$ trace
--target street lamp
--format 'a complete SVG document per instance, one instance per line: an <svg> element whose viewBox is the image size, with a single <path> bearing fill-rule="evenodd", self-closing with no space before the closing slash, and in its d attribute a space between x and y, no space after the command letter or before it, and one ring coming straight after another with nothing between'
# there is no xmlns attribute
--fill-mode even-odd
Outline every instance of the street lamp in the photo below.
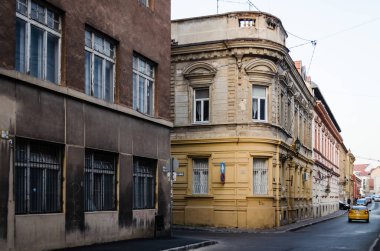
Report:
<svg viewBox="0 0 380 251"><path fill-rule="evenodd" d="M298 140L298 136L294 143L294 146L297 153L299 153L299 152L301 148L301 143L299 139Z"/></svg>

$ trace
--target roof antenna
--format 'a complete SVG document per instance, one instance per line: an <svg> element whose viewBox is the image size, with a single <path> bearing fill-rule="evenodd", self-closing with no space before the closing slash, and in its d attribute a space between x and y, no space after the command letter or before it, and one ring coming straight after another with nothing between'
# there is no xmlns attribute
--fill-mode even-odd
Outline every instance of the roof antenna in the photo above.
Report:
<svg viewBox="0 0 380 251"><path fill-rule="evenodd" d="M217 14L219 14L219 0L217 0Z"/></svg>

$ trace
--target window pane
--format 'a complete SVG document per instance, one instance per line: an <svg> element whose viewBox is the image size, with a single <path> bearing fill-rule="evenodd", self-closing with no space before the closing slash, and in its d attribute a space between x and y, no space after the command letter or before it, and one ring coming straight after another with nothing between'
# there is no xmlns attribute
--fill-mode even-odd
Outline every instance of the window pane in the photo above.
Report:
<svg viewBox="0 0 380 251"><path fill-rule="evenodd" d="M145 94L145 80L144 78L140 76L139 79L139 103L138 107L139 111L143 112L147 112L145 110L145 104L144 106L145 100L144 96Z"/></svg>
<svg viewBox="0 0 380 251"><path fill-rule="evenodd" d="M113 88L114 84L113 71L113 63L110 62L106 60L105 63L106 63L105 68L105 100L109 102L112 102L113 100Z"/></svg>
<svg viewBox="0 0 380 251"><path fill-rule="evenodd" d="M258 119L258 100L255 98L253 98L252 103L252 118L254 119Z"/></svg>
<svg viewBox="0 0 380 251"><path fill-rule="evenodd" d="M43 58L43 30L40 29L32 25L31 24L30 49L30 58L29 62L30 74L35 77L42 78Z"/></svg>
<svg viewBox="0 0 380 251"><path fill-rule="evenodd" d="M203 121L209 121L209 101L207 100L204 101L203 114Z"/></svg>
<svg viewBox="0 0 380 251"><path fill-rule="evenodd" d="M94 39L94 49L98 51L99 52L103 53L103 38L100 37L96 35L94 37L95 41Z"/></svg>
<svg viewBox="0 0 380 251"><path fill-rule="evenodd" d="M253 89L253 96L256 97L260 97L265 98L266 96L266 87L264 87L254 86Z"/></svg>
<svg viewBox="0 0 380 251"><path fill-rule="evenodd" d="M85 92L87 95L91 95L91 53L87 51L85 53Z"/></svg>
<svg viewBox="0 0 380 251"><path fill-rule="evenodd" d="M49 10L47 10L47 26L55 30L59 30L59 18L58 14L55 13Z"/></svg>
<svg viewBox="0 0 380 251"><path fill-rule="evenodd" d="M147 92L147 106L146 113L152 115L153 111L153 82L148 80L147 83L148 81Z"/></svg>
<svg viewBox="0 0 380 251"><path fill-rule="evenodd" d="M41 23L44 23L45 25L45 8L38 4L32 1L31 6L31 18Z"/></svg>
<svg viewBox="0 0 380 251"><path fill-rule="evenodd" d="M266 116L265 109L266 105L265 104L265 99L260 99L260 120L266 120Z"/></svg>
<svg viewBox="0 0 380 251"><path fill-rule="evenodd" d="M155 161L151 159L136 158L134 159L133 174L134 178L133 179L134 182L133 187L133 204L134 202L133 209L143 209L154 208L155 204Z"/></svg>
<svg viewBox="0 0 380 251"><path fill-rule="evenodd" d="M30 171L30 212L34 212L36 213L41 212L44 210L43 205L43 169L37 168L31 168Z"/></svg>
<svg viewBox="0 0 380 251"><path fill-rule="evenodd" d="M59 38L55 36L48 33L47 38L47 63L46 61L47 67L47 74L46 79L52 82L57 83L58 83L58 69L59 61L58 63L59 57L58 58L59 44Z"/></svg>
<svg viewBox="0 0 380 251"><path fill-rule="evenodd" d="M202 102L200 101L196 101L195 108L195 121L202 121L202 117L201 110Z"/></svg>
<svg viewBox="0 0 380 251"><path fill-rule="evenodd" d="M136 110L138 106L138 75L135 73L133 73L133 109L135 109Z"/></svg>
<svg viewBox="0 0 380 251"><path fill-rule="evenodd" d="M25 48L26 40L26 24L27 23L22 20L17 18L16 21L16 70L24 73L26 72L25 63L25 58L26 52Z"/></svg>
<svg viewBox="0 0 380 251"><path fill-rule="evenodd" d="M94 59L94 71L93 76L94 74L93 87L93 95L98 98L102 98L102 91L103 87L102 86L103 76L102 65L103 59L97 56L95 56Z"/></svg>
<svg viewBox="0 0 380 251"><path fill-rule="evenodd" d="M18 13L20 13L24 15L27 15L27 0L17 0L17 4L16 8Z"/></svg>
<svg viewBox="0 0 380 251"><path fill-rule="evenodd" d="M195 97L196 99L209 98L209 90L207 89L198 89L200 90L196 90L195 93Z"/></svg>
<svg viewBox="0 0 380 251"><path fill-rule="evenodd" d="M90 32L86 30L85 33L85 45L90 48L92 48L91 38L91 34Z"/></svg>

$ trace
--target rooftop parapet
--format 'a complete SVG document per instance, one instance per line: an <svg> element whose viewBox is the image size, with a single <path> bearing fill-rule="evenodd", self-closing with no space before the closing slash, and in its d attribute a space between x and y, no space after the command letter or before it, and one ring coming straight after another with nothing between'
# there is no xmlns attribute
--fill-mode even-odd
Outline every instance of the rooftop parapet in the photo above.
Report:
<svg viewBox="0 0 380 251"><path fill-rule="evenodd" d="M248 11L246 12L234 12L222 14L190 18L185 19L173 20L171 24L172 36L172 40L178 45L202 43L216 41L243 39L253 39L268 40L285 46L287 34L280 20L276 17L267 13Z"/></svg>

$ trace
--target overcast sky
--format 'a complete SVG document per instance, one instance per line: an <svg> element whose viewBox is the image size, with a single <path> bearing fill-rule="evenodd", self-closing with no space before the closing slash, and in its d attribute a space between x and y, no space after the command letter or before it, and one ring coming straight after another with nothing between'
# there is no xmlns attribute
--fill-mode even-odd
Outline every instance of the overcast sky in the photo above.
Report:
<svg viewBox="0 0 380 251"><path fill-rule="evenodd" d="M313 55L313 47L311 43L291 49L290 55L295 60L301 60L308 69L308 74L319 87L341 129L345 145L349 148L356 157L356 163L372 163L380 166L380 162L359 158L364 157L380 161L380 5L380 1L376 0L271 0L250 0L261 11L272 14L281 19L284 27L288 32L305 39L318 41ZM213 14L217 14L217 0L172 0L172 19L176 19ZM248 0L219 0L219 13L223 13L238 10L256 10L254 6L248 4ZM287 44L288 48L309 42L288 34Z"/></svg>

